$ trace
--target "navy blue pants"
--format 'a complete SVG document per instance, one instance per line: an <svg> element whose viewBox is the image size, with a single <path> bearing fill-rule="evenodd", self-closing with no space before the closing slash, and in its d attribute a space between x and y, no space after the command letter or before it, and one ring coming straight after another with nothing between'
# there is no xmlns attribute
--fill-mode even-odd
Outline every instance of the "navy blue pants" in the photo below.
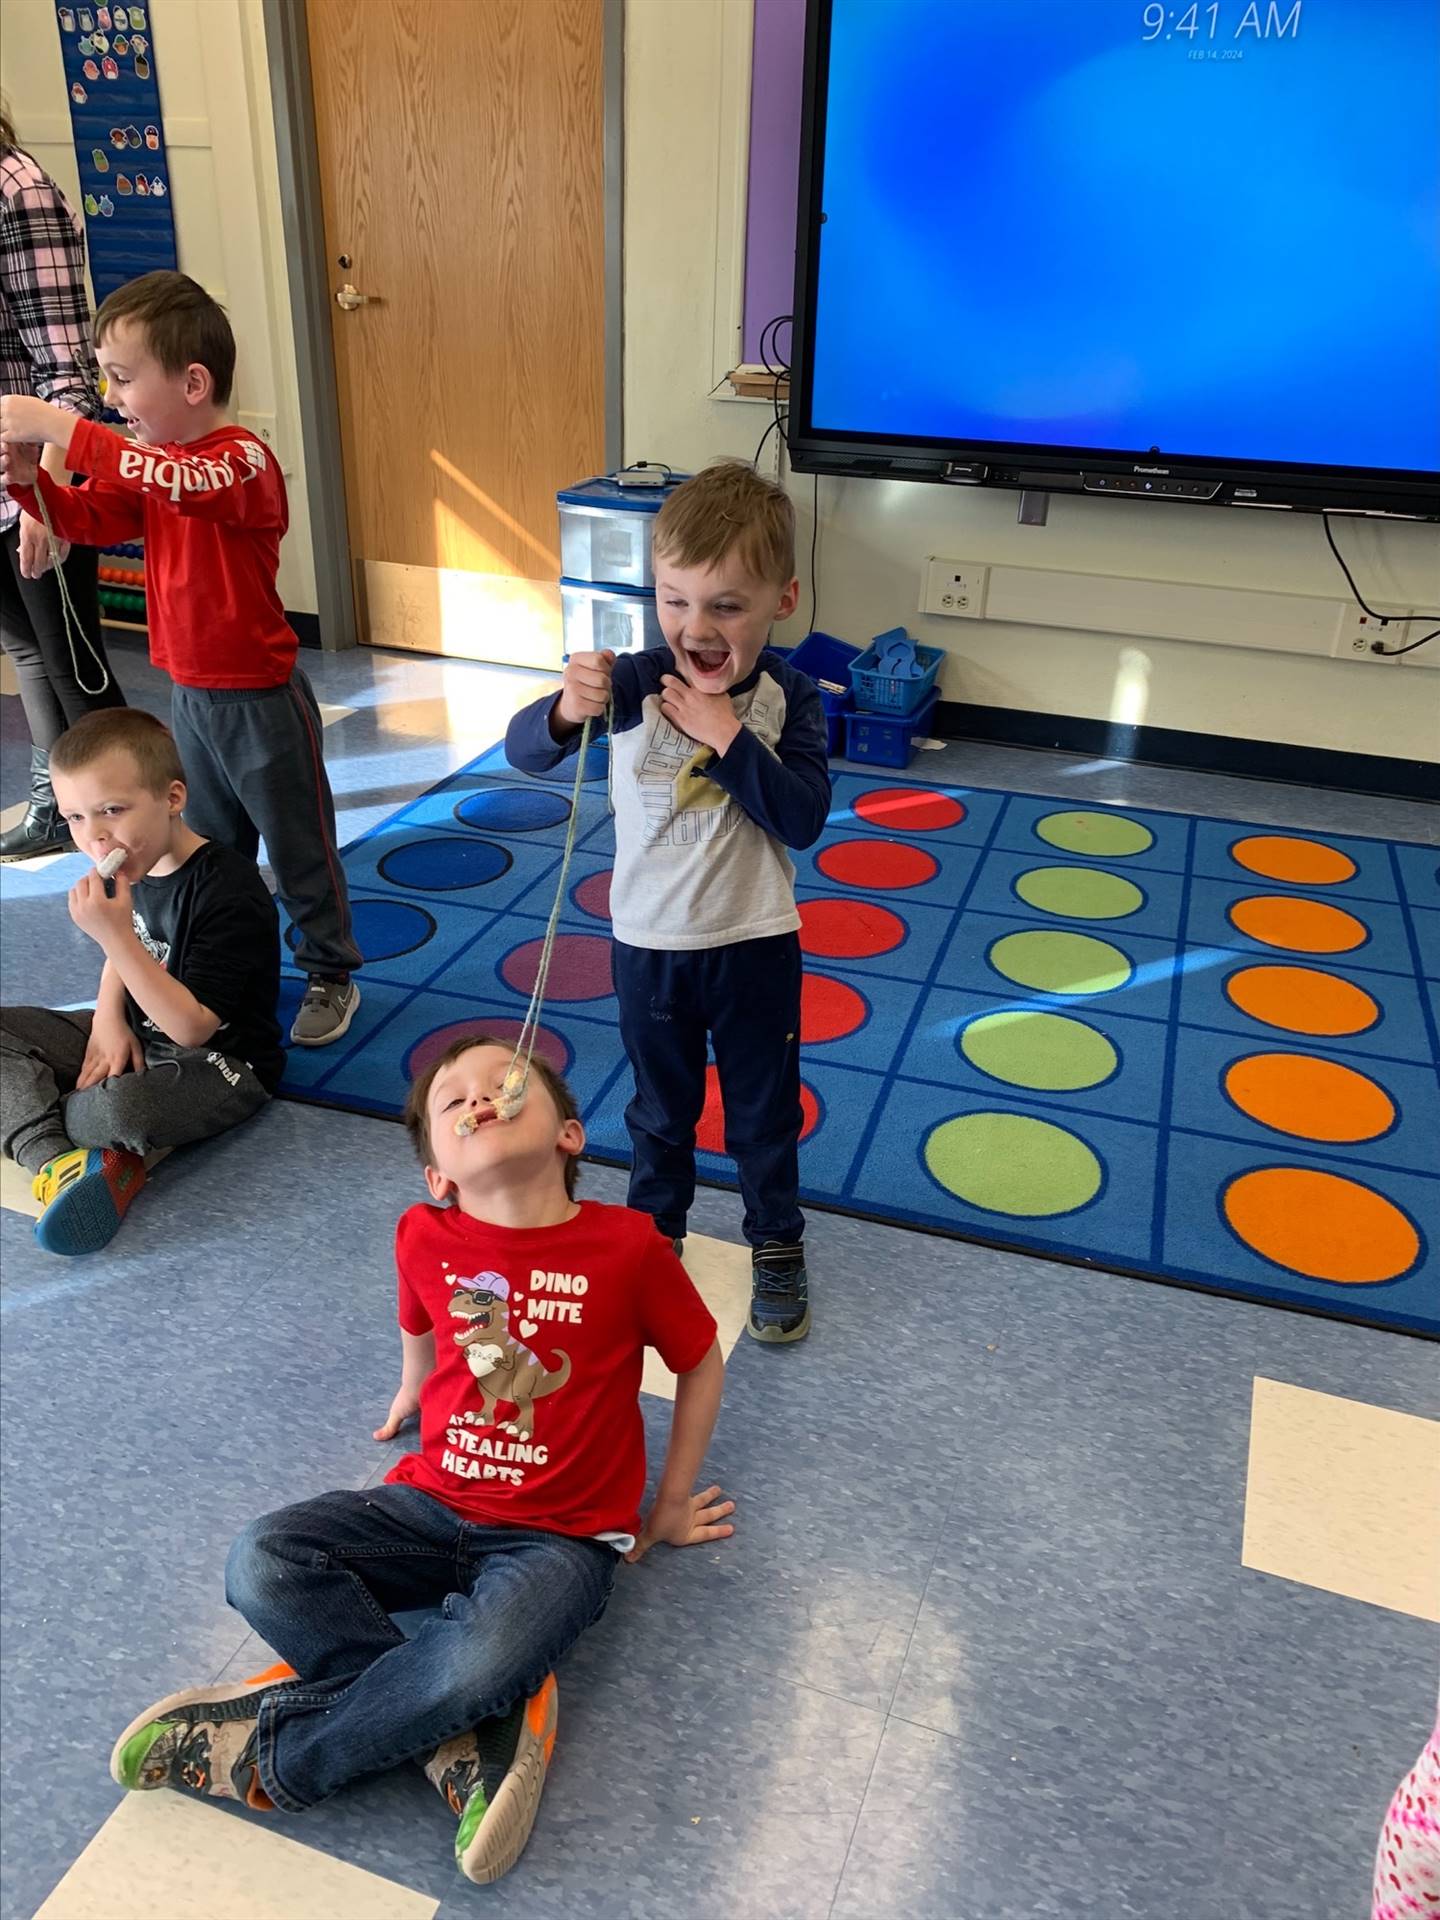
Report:
<svg viewBox="0 0 1440 1920"><path fill-rule="evenodd" d="M704 1102L708 1036L713 1048L725 1110L725 1148L736 1163L745 1206L743 1230L750 1245L799 1243L804 1225L798 1204L798 1147L801 1124L799 1036L802 963L798 934L789 934L690 951L653 950L614 942L613 965L622 1039L634 1071L635 1093L625 1113L635 1155L628 1196L630 1207L651 1214L666 1237L683 1236L695 1188L695 1137Z"/></svg>

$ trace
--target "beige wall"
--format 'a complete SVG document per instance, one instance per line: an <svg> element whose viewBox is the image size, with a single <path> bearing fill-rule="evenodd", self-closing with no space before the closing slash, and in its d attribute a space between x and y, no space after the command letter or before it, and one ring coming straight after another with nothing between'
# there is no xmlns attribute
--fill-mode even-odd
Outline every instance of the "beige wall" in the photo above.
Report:
<svg viewBox="0 0 1440 1920"><path fill-rule="evenodd" d="M287 608L313 613L317 606L296 398L296 378L280 219L278 180L260 0L148 0L170 166L179 266L213 292L230 314L239 349L234 407L238 417L273 443L281 459L289 490L291 529L282 549L280 585ZM53 0L0 0L0 86L7 98L21 139L79 207L80 191Z"/></svg>
<svg viewBox="0 0 1440 1920"><path fill-rule="evenodd" d="M977 494L903 483L830 480L821 483L820 626L855 642L902 621L922 640L948 650L942 687L947 698L1091 718L1142 718L1152 725L1382 755L1436 757L1440 750L1440 675L1402 666L1282 656L1252 650L947 620L916 614L920 565L926 555L1339 597L1344 592L1317 518L1055 498L1046 529L1019 527L1013 493ZM734 314L734 200L742 185L748 89L747 0L629 0L626 71L625 454L690 468L722 453L752 455L767 417L759 405L705 397L736 351L725 327ZM1427 527L1346 522L1340 535L1368 597L1402 605L1440 606L1440 535ZM808 614L809 476L791 482L801 521L802 616Z"/></svg>

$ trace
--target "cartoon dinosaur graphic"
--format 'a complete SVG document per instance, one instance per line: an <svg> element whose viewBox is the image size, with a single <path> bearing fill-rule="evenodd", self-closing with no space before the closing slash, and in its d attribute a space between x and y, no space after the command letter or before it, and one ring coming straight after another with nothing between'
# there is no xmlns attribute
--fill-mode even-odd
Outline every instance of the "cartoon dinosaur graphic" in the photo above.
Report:
<svg viewBox="0 0 1440 1920"><path fill-rule="evenodd" d="M453 1340L463 1351L482 1398L482 1422L494 1423L497 1404L505 1401L516 1408L516 1419L499 1423L503 1431L523 1440L531 1438L534 1428L533 1401L563 1387L571 1376L570 1356L557 1349L561 1365L554 1373L546 1370L536 1355L509 1334L509 1283L499 1274L487 1272L476 1276L472 1285L457 1286L449 1301L449 1313L462 1323Z"/></svg>

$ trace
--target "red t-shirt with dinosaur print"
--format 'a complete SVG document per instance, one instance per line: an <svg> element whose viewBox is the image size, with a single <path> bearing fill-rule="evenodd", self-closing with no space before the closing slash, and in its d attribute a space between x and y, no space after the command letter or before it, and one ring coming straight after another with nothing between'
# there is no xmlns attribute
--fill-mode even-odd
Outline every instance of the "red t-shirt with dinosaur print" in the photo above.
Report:
<svg viewBox="0 0 1440 1920"><path fill-rule="evenodd" d="M644 1429L639 1403L644 1351L650 1346L678 1374L698 1366L716 1337L716 1324L675 1253L647 1215L588 1200L568 1223L537 1229L500 1228L453 1209L418 1204L401 1216L396 1235L400 1325L412 1336L434 1331L437 1359L420 1395L421 1445L385 1477L432 1495L468 1521L539 1529L575 1536L638 1532L646 1472Z"/></svg>

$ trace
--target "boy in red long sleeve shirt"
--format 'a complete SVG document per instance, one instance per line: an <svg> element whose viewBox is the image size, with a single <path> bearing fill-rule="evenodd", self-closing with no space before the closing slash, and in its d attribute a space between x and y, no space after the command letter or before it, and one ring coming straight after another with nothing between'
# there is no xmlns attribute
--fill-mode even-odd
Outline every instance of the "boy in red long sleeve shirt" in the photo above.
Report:
<svg viewBox="0 0 1440 1920"><path fill-rule="evenodd" d="M277 590L279 544L289 522L284 483L274 457L258 438L224 419L235 363L235 340L223 311L197 283L176 272L154 272L127 284L105 300L95 318L96 352L107 379L107 396L138 432L136 442L27 395L0 398L6 484L24 511L39 518L42 506L57 537L102 548L144 537L151 659L173 680L172 728L188 777L187 822L195 832L253 857L263 835L281 899L300 934L295 956L310 983L290 1035L298 1045L325 1045L347 1031L360 999L350 973L361 964L336 845L334 805L322 757L320 715ZM42 442L61 448L72 470L88 476L79 487L57 488L39 468L34 449Z"/></svg>

